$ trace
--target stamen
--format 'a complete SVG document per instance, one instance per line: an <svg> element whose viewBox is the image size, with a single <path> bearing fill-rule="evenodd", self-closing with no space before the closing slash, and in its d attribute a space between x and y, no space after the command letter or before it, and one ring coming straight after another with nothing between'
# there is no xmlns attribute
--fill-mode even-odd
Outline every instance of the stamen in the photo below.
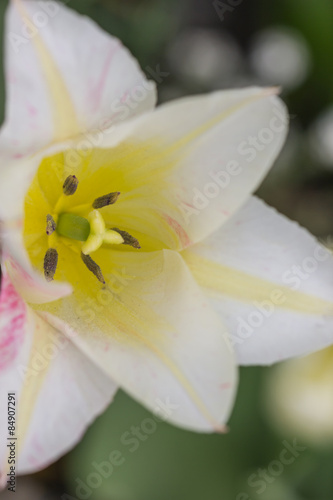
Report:
<svg viewBox="0 0 333 500"><path fill-rule="evenodd" d="M49 213L47 216L47 224L46 233L49 237L56 229L56 224L53 218Z"/></svg>
<svg viewBox="0 0 333 500"><path fill-rule="evenodd" d="M122 236L123 240L123 244L132 246L132 247L137 249L141 249L141 246L138 240L131 235L127 232L119 229L117 228L112 228L112 230L118 233Z"/></svg>
<svg viewBox="0 0 333 500"><path fill-rule="evenodd" d="M71 175L67 177L63 185L63 194L67 196L74 195L77 189L79 181L78 180L75 175Z"/></svg>
<svg viewBox="0 0 333 500"><path fill-rule="evenodd" d="M92 272L101 283L105 284L105 281L101 270L97 263L88 255L81 253L81 257L88 270Z"/></svg>
<svg viewBox="0 0 333 500"><path fill-rule="evenodd" d="M45 255L44 262L44 273L45 279L49 282L53 281L55 273L57 268L58 260L58 253L56 249L51 248L49 249L48 249Z"/></svg>
<svg viewBox="0 0 333 500"><path fill-rule="evenodd" d="M95 209L99 209L112 204L116 203L121 193L119 192L113 192L98 198L94 200L92 207Z"/></svg>

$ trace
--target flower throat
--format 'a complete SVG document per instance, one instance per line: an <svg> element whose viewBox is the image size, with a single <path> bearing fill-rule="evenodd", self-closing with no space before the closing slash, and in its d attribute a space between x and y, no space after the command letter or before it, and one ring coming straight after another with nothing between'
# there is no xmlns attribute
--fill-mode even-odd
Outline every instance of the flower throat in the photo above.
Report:
<svg viewBox="0 0 333 500"><path fill-rule="evenodd" d="M46 233L48 237L48 249L44 258L44 276L47 281L53 281L58 265L58 252L55 247L55 235L71 240L82 242L81 253L81 259L91 273L92 272L101 283L106 284L102 271L96 262L91 258L90 254L96 251L104 244L111 245L118 245L120 244L129 245L137 249L141 248L138 240L125 231L115 228L106 228L105 222L99 210L99 209L116 203L120 195L120 192L113 192L95 199L93 203L79 206L74 208L71 212L62 212L62 205L65 197L74 195L78 188L79 183L76 175L70 175L66 179L63 185L63 193L55 206L53 214L48 214L46 218ZM86 219L76 213L76 212L92 208Z"/></svg>

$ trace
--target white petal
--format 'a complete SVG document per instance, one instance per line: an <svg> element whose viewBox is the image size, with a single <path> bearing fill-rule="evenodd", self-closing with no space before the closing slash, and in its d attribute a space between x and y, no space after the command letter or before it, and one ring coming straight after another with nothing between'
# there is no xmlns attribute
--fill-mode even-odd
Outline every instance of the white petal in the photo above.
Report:
<svg viewBox="0 0 333 500"><path fill-rule="evenodd" d="M69 284L57 282L51 283L47 282L40 274L33 269L24 249L19 233L16 232L11 235L5 236L3 247L5 251L2 257L2 268L7 271L16 290L22 298L32 304L44 303L56 300L69 295L72 293L72 288ZM13 250L9 253L9 249Z"/></svg>
<svg viewBox="0 0 333 500"><path fill-rule="evenodd" d="M284 142L288 126L287 112L282 102L275 96L277 89L246 88L237 90L216 92L208 95L184 98L159 107L152 113L148 113L119 127L113 135L106 136L102 147L111 147L123 140L128 166L122 162L123 176L131 190L131 199L140 201L144 195L146 210L143 205L137 217L142 216L142 221L163 215L179 238L179 248L183 248L206 237L220 226L242 205L258 186L271 167ZM136 171L132 169L131 151L137 151ZM115 210L121 209L116 205Z"/></svg>
<svg viewBox="0 0 333 500"><path fill-rule="evenodd" d="M211 296L212 303L219 313L228 327L240 364L268 364L294 356L303 355L322 348L333 343L333 256L306 231L257 199L252 198L226 225L201 244L185 252L184 256L196 278Z"/></svg>
<svg viewBox="0 0 333 500"><path fill-rule="evenodd" d="M2 247L3 253L1 257L1 266L10 276L16 290L22 298L30 303L42 303L57 300L72 293L72 287L67 283L54 282L50 283L36 271L32 267L24 247L21 232L15 229L9 230L3 229L0 234L2 239Z"/></svg>
<svg viewBox="0 0 333 500"><path fill-rule="evenodd" d="M19 155L36 150L52 142L66 139L80 132L84 133L95 128L101 130L114 123L153 108L155 104L155 85L147 81L135 60L117 39L107 34L88 18L80 15L57 2L46 2L19 0L13 0L8 8L5 33L6 46L5 53L5 66L7 93L6 121L2 131L0 143L4 155L8 156Z"/></svg>
<svg viewBox="0 0 333 500"><path fill-rule="evenodd" d="M45 153L41 152L30 158L11 160L6 164L7 168L0 171L0 241L2 249L2 267L7 269L16 288L26 301L33 303L42 303L69 295L72 290L71 286L65 283L49 283L38 273L32 267L24 247L22 232L24 213L24 199L38 167ZM50 154L58 150L58 146L54 146L45 151ZM65 148L65 145L59 146Z"/></svg>
<svg viewBox="0 0 333 500"><path fill-rule="evenodd" d="M58 303L38 306L40 310L47 311L47 319L55 326L59 325L59 317L80 333L72 339L82 351L134 398L170 422L185 428L204 432L221 431L231 411L236 387L236 368L232 353L223 336L223 326L218 317L209 306L178 253L167 251L147 254L139 253L130 259L126 252L113 252L112 258L106 259L101 266L108 285L102 288L94 276L89 279L78 267L77 275L80 282L73 296ZM95 259L101 264L101 252Z"/></svg>
<svg viewBox="0 0 333 500"><path fill-rule="evenodd" d="M94 365L65 337L30 310L16 293L6 274L3 276L0 303L1 320L0 327L0 395L3 410L7 405L8 393L16 392L16 426L18 439L16 446L19 473L28 473L41 469L57 459L76 444L89 424L101 413L110 402L117 388L111 379L104 374ZM4 486L8 470L7 411L2 411L0 417L0 486Z"/></svg>

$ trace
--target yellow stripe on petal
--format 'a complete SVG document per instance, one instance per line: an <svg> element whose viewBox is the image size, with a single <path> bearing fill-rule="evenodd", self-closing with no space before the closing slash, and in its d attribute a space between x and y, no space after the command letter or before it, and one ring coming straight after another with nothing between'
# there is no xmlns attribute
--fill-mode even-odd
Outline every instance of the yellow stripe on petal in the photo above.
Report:
<svg viewBox="0 0 333 500"><path fill-rule="evenodd" d="M18 437L18 443L17 450L18 456L23 446L33 415L39 395L50 367L52 360L42 354L51 345L53 345L54 335L51 327L47 325L44 321L30 310L30 320L35 322L34 327L34 331L30 357L27 367L23 367L25 374L22 391L20 397L18 407L18 419L17 423Z"/></svg>
<svg viewBox="0 0 333 500"><path fill-rule="evenodd" d="M221 425L214 417L207 407L205 403L196 390L195 387L184 374L180 368L173 361L170 357L169 357L162 351L152 344L147 343L146 339L141 339L146 345L160 360L170 371L182 387L202 415L210 424L215 432L222 433L226 432L227 430L226 426Z"/></svg>
<svg viewBox="0 0 333 500"><path fill-rule="evenodd" d="M31 40L35 46L47 85L50 96L50 101L52 110L54 125L54 142L62 141L77 135L81 132L79 124L76 118L76 111L65 83L57 66L39 33ZM35 30L35 27L30 19L28 14L21 0L13 0L21 16L31 29Z"/></svg>
<svg viewBox="0 0 333 500"><path fill-rule="evenodd" d="M164 154L169 154L182 148L187 146L194 141L218 124L228 118L241 109L254 102L265 97L272 96L276 95L280 93L280 89L277 87L271 87L263 90L262 92L246 98L240 102L235 105L229 107L229 108L218 114L197 128L193 130L184 136L172 145Z"/></svg>
<svg viewBox="0 0 333 500"><path fill-rule="evenodd" d="M294 291L284 286L267 281L245 273L236 269L221 265L207 259L201 257L190 251L183 251L183 256L197 282L209 292L212 296L217 295L223 295L240 301L247 302L270 300L279 307L289 310L300 312L306 314L333 314L333 303L321 299L317 297Z"/></svg>
<svg viewBox="0 0 333 500"><path fill-rule="evenodd" d="M124 305L119 301L113 303L111 324L126 336L121 339L124 344L133 342L134 339L144 346L156 356L175 378L201 414L210 424L215 432L221 433L226 432L226 427L221 425L214 417L193 385L173 359L167 354L168 350L160 348L157 344L161 342L163 348L163 329L167 330L171 326L162 321L146 303L137 297L132 301L127 295ZM169 339L165 335L164 342L169 342ZM125 300L124 295L121 300ZM139 311L140 315L135 312Z"/></svg>
<svg viewBox="0 0 333 500"><path fill-rule="evenodd" d="M51 323L57 318L62 318L70 326L81 333L73 341L86 355L135 397L153 410L156 405L156 398L161 397L166 388L158 389L159 383L164 384L177 393L176 403L184 401L184 412L193 411L197 424L193 425L221 432L225 431L223 412L216 411L216 399L210 397L202 387L201 381L207 377L210 390L216 391L223 400L233 379L230 374L223 375L224 368L220 366L220 357L215 366L218 383L213 372L205 369L206 356L201 364L199 354L193 354L193 350L198 349L198 343L205 342L200 336L204 329L195 324L187 325L188 311L193 315L193 303L188 297L190 283L194 283L185 265L176 253L130 253L100 249L96 255L96 260L103 270L106 284L102 287L96 279L80 267L80 261L75 265L75 257L64 247L61 255L70 268L69 282L78 282L74 294L68 300L38 307L40 311L52 313ZM221 359L224 354L224 345L218 333L212 342L216 342L216 349L221 349ZM210 320L214 328L220 329L220 321L213 314ZM208 347L207 356L216 357L216 351ZM179 298L187 302L183 310L179 304ZM174 285L180 281L184 294ZM225 347L226 357L231 357L230 351ZM186 348L187 342L194 342L194 346ZM203 307L203 314L210 316L209 312ZM179 276L183 265L184 276ZM191 331L191 335L186 329L186 325ZM229 385L225 390L223 383ZM166 313L170 308L170 317ZM211 336L210 332L203 337Z"/></svg>

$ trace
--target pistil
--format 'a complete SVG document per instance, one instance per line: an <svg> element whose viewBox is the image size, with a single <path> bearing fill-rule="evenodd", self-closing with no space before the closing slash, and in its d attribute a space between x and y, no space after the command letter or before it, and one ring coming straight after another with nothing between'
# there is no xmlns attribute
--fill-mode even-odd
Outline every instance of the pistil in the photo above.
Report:
<svg viewBox="0 0 333 500"><path fill-rule="evenodd" d="M90 224L88 220L84 218L74 214L68 213L63 213L58 216L57 232L59 235L73 240L85 242L89 236L90 232Z"/></svg>
<svg viewBox="0 0 333 500"><path fill-rule="evenodd" d="M98 250L103 244L122 244L124 241L120 234L112 230L106 229L104 220L101 214L96 210L94 210L89 214L88 219L90 223L90 232L89 236L85 242L82 247L82 254L88 255Z"/></svg>

